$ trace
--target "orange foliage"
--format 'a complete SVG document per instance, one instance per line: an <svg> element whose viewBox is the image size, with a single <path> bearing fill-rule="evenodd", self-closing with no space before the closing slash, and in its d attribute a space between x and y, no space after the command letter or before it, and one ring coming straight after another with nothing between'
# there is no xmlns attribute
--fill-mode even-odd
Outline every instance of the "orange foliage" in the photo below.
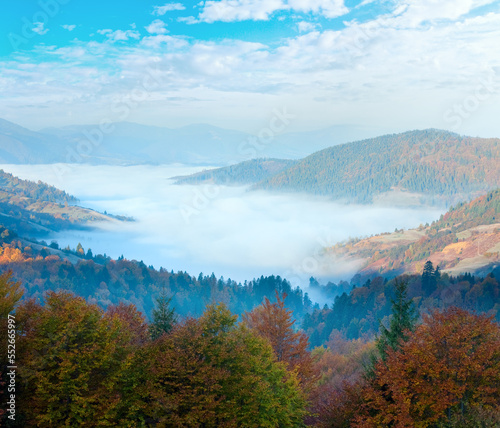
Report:
<svg viewBox="0 0 500 428"><path fill-rule="evenodd" d="M385 364L379 363L376 369L376 376L369 387L365 389L364 396L366 402L364 414L357 417L356 427L396 426L401 427L428 427L455 417L465 418L480 408L496 411L500 410L500 326L487 317L475 315L457 308L451 308L442 313L434 312L429 316L424 316L424 321L402 346L398 352L390 351Z"/></svg>
<svg viewBox="0 0 500 428"><path fill-rule="evenodd" d="M295 322L292 319L292 311L286 309L284 305L285 293L281 299L276 291L277 303L271 303L268 298L265 298L264 303L250 312L243 315L243 319L249 327L255 331L262 337L266 338L270 343L278 360L285 362L290 370L296 370L302 385L306 389L310 388L317 378L311 355L307 348L309 345L307 336L301 331L295 333L292 327Z"/></svg>

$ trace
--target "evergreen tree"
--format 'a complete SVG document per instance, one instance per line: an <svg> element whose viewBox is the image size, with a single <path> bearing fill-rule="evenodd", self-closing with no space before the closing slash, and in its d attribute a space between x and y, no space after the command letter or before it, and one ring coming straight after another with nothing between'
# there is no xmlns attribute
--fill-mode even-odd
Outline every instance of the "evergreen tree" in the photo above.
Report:
<svg viewBox="0 0 500 428"><path fill-rule="evenodd" d="M381 333L376 343L377 348L383 361L385 361L389 349L398 350L402 342L404 342L408 339L407 332L414 330L417 319L416 311L412 300L407 298L407 293L408 283L407 279L396 278L394 283L395 293L395 298L391 300L392 304L392 315L388 329L381 323Z"/></svg>
<svg viewBox="0 0 500 428"><path fill-rule="evenodd" d="M424 266L422 277L422 289L425 296L430 295L434 290L436 286L436 278L434 269L433 265L431 261L427 261Z"/></svg>
<svg viewBox="0 0 500 428"><path fill-rule="evenodd" d="M174 309L170 307L172 297L168 297L164 289L160 296L156 300L156 308L153 309L153 321L150 327L150 331L151 337L154 341L171 330L175 324L177 320L177 316Z"/></svg>

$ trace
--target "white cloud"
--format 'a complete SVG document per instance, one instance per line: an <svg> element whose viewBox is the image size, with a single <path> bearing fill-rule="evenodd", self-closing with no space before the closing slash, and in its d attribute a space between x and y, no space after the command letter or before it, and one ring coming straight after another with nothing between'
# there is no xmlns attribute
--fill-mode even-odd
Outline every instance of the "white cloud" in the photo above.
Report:
<svg viewBox="0 0 500 428"><path fill-rule="evenodd" d="M302 33L304 32L308 32L312 31L316 28L317 24L305 21L301 21L297 24L298 30L298 31Z"/></svg>
<svg viewBox="0 0 500 428"><path fill-rule="evenodd" d="M219 1L206 1L203 10L199 16L199 20L210 23L218 21L229 22L249 20L268 20L271 14L286 7L282 0L221 0Z"/></svg>
<svg viewBox="0 0 500 428"><path fill-rule="evenodd" d="M140 39L140 33L134 30L125 30L127 31L119 30L113 31L110 29L103 29L96 32L100 34L105 35L111 42L120 41L126 41L130 39Z"/></svg>
<svg viewBox="0 0 500 428"><path fill-rule="evenodd" d="M76 28L76 25L61 25L62 28L67 30L71 32L72 31Z"/></svg>
<svg viewBox="0 0 500 428"><path fill-rule="evenodd" d="M224 121L241 129L252 130L265 115L275 107L287 106L301 117L299 127L326 127L333 123L350 123L383 126L385 131L431 127L449 127L442 114L472 94L480 78L500 80L500 52L492 42L500 38L500 13L467 15L480 3L467 0L458 12L451 10L449 1L432 13L432 1L424 0L427 13L415 2L405 1L397 11L363 23L352 21L340 30L308 30L294 37L272 41L269 45L249 44L236 40L198 41L194 38L160 34L149 34L139 40L138 32L133 37L107 29L98 31L107 36L105 41L71 45L65 50L40 47L32 58L28 55L13 57L11 62L0 61L2 76L0 91L4 100L0 109L0 117L29 117L38 122L62 120L69 104L57 104L56 93L63 93L72 99L71 108L80 121L98 121L121 95L128 92L143 79L147 68L152 62L162 76L161 83L151 91L151 97L132 112L150 123L161 124L164 117L172 117L172 122L205 121L223 125ZM500 135L497 113L500 96L496 93L483 103L457 132L494 136ZM180 100L174 110L168 100L174 92ZM121 40L132 38L132 43L114 45L108 40ZM33 105L43 105L47 113L43 116L38 109ZM305 30L309 25L299 23L300 19L294 22Z"/></svg>
<svg viewBox="0 0 500 428"><path fill-rule="evenodd" d="M163 6L155 6L154 9L153 14L155 15L162 16L166 14L167 12L172 11L178 11L185 10L185 6L183 4L179 3L168 3Z"/></svg>
<svg viewBox="0 0 500 428"><path fill-rule="evenodd" d="M169 31L166 28L166 23L159 19L155 19L149 26L145 27L148 33L153 34L165 34Z"/></svg>
<svg viewBox="0 0 500 428"><path fill-rule="evenodd" d="M349 280L353 273L344 262L339 266L322 249L353 236L365 236L392 230L396 227L407 228L436 219L444 211L439 209L410 209L373 206L343 205L321 197L249 191L245 188L229 186L210 186L210 195L204 186L175 186L164 178L196 172L194 168L168 165L154 166L93 166L82 164L62 167L65 172L63 181L53 165L14 165L5 170L26 179L39 179L59 187L81 199L83 205L96 209L135 217L136 222L102 224L103 231L60 233L56 238L62 248L68 244L73 248L80 240L86 249L90 247L94 253L107 253L114 257L122 255L173 270L185 270L192 275L211 272L240 281L263 275L280 275L294 281L307 284L311 275L326 280L340 278Z"/></svg>
<svg viewBox="0 0 500 428"><path fill-rule="evenodd" d="M192 16L188 16L186 17L178 17L177 20L178 22L182 22L187 24L189 25L198 23L201 22L194 17Z"/></svg>
<svg viewBox="0 0 500 428"><path fill-rule="evenodd" d="M204 2L204 7L198 18L199 22L205 22L212 23L217 21L232 22L251 20L257 21L262 20L269 20L273 13L282 10L291 10L297 12L318 14L328 18L334 18L346 14L348 11L344 4L344 0L220 0L216 1L212 0Z"/></svg>
<svg viewBox="0 0 500 428"><path fill-rule="evenodd" d="M328 18L333 18L341 16L349 12L348 8L344 4L344 0L288 0L288 4L291 9L300 12L320 14Z"/></svg>
<svg viewBox="0 0 500 428"><path fill-rule="evenodd" d="M44 26L45 24L42 22L35 22L32 31L38 34L38 35L42 35L46 34L49 30L50 29L45 29Z"/></svg>
<svg viewBox="0 0 500 428"><path fill-rule="evenodd" d="M406 0L399 3L399 8L402 12L398 18L397 22L399 26L415 28L425 22L433 22L441 20L456 20L466 15L476 8L496 2L498 0Z"/></svg>
<svg viewBox="0 0 500 428"><path fill-rule="evenodd" d="M151 48L158 48L162 45L166 45L170 48L176 50L174 49L179 49L184 47L188 45L187 41L181 38L167 35L155 35L153 36L144 37L141 41L141 45Z"/></svg>

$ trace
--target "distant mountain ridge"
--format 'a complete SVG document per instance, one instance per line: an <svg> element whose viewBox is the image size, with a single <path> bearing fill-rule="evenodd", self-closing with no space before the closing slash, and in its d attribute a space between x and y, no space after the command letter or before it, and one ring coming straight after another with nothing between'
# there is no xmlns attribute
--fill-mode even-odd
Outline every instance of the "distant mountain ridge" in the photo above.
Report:
<svg viewBox="0 0 500 428"><path fill-rule="evenodd" d="M312 154L287 166L281 161L284 167L274 173L270 169L265 176L258 174L262 166L257 162L245 162L221 169L208 171L183 178L179 183L200 183L209 181L220 184L239 184L244 170L246 176L255 179L262 177L252 188L285 192L301 192L328 196L334 199L365 203L377 201L393 204L404 200L406 205L450 205L462 200L468 200L500 185L500 139L495 138L489 139L468 137L441 130L430 129L388 135L334 146Z"/></svg>
<svg viewBox="0 0 500 428"><path fill-rule="evenodd" d="M137 164L157 164L180 163L192 165L208 165L225 166L256 158L276 158L299 159L323 148L353 140L364 136L373 135L375 131L365 128L347 126L337 126L315 131L287 133L285 126L282 131L274 132L265 127L257 131L257 135L205 124L195 124L174 128L144 125L128 122L66 126L58 128L48 128L35 132L0 118L0 163L33 164L62 162L118 165ZM260 131L264 131L265 137L259 136Z"/></svg>
<svg viewBox="0 0 500 428"><path fill-rule="evenodd" d="M64 143L57 138L29 130L6 120L0 118L0 163L24 164L51 163L61 161L60 153Z"/></svg>
<svg viewBox="0 0 500 428"><path fill-rule="evenodd" d="M421 131L411 131L400 134L393 134L336 146L314 153L287 169L255 185L254 189L303 192L330 196L336 199L346 199L361 202L371 202L374 196L397 189L420 194L426 202L440 201L450 203L476 196L500 185L500 139L486 139L461 136L445 131L430 129Z"/></svg>

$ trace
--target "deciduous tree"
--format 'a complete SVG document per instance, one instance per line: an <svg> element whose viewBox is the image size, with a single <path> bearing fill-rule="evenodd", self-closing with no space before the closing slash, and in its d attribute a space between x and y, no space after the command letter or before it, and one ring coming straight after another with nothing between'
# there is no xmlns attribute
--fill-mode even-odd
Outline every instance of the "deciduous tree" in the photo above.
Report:
<svg viewBox="0 0 500 428"><path fill-rule="evenodd" d="M271 303L267 296L264 300L263 304L256 308L252 311L243 315L243 319L250 328L269 341L279 361L285 362L290 370L296 370L302 385L307 389L317 380L317 375L311 355L308 349L309 344L307 336L302 331L296 332L292 329L295 322L292 318L292 311L286 309L285 306L286 293L281 299L278 293L276 293L276 303Z"/></svg>
<svg viewBox="0 0 500 428"><path fill-rule="evenodd" d="M75 426L84 427L105 426L116 426L116 408L121 399L118 387L127 368L131 349L131 339L130 334L118 317L104 317L102 309L68 293L52 293L47 294L45 305L41 306L31 301L19 308L19 325L21 334L19 338L19 384L24 386L19 407L25 413L26 421L25 426L49 427L58 426Z"/></svg>
<svg viewBox="0 0 500 428"><path fill-rule="evenodd" d="M376 376L363 394L366 401L365 412L357 418L356 427L375 427L384 426L415 427L446 426L454 420L464 420L476 417L481 411L499 415L500 406L500 326L487 317L475 315L457 308L450 308L442 313L434 312L430 315L424 316L424 320L401 346L399 350L388 349L386 361L378 364L375 371ZM495 423L500 424L498 418Z"/></svg>

